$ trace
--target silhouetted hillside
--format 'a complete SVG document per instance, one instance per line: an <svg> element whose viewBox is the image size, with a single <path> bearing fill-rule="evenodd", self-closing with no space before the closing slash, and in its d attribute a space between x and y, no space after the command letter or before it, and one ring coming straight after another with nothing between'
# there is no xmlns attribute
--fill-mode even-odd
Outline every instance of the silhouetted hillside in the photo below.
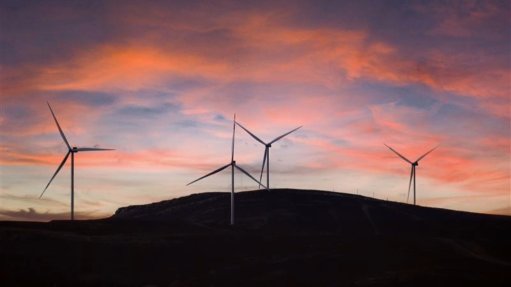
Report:
<svg viewBox="0 0 511 287"><path fill-rule="evenodd" d="M279 189L270 191L253 191L236 193L236 226L229 226L229 193L203 193L152 204L120 208L111 218L91 221L36 223L0 222L0 286L256 286L506 286L511 278L511 218L413 206L399 203L383 201L354 195L317 191Z"/></svg>
<svg viewBox="0 0 511 287"><path fill-rule="evenodd" d="M385 201L356 195L313 190L276 189L269 191L258 191L240 192L235 194L236 230L287 233L332 233L349 236L356 236L409 233L446 234L489 236L510 227L511 217L480 214L416 206L401 203ZM124 207L117 210L111 219L118 220L161 221L183 222L203 226L224 228L229 224L230 212L230 193L201 193L166 201L144 205Z"/></svg>

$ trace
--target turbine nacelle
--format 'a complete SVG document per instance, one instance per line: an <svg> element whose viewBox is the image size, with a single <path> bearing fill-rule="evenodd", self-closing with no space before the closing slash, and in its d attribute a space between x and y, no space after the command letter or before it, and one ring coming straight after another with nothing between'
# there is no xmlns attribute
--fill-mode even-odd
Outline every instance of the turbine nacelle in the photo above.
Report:
<svg viewBox="0 0 511 287"><path fill-rule="evenodd" d="M69 155L71 155L71 220L74 220L74 153L81 151L108 151L114 149L108 149L92 147L81 147L71 146L68 141L49 103L47 102L49 108L56 125L62 138L62 139L68 148L68 152L67 153L60 164L48 183L39 197L41 198L53 180L59 172L68 159Z"/></svg>
<svg viewBox="0 0 511 287"><path fill-rule="evenodd" d="M413 181L413 192L414 206L416 203L416 168L419 164L419 161L422 159L438 147L438 145L427 152L421 156L415 161L413 162L408 159L388 145L384 144L386 146L394 153L399 157L410 164L411 164L411 169L409 185L407 199L407 203L409 198L411 186Z"/></svg>
<svg viewBox="0 0 511 287"><path fill-rule="evenodd" d="M302 126L296 128L278 137L267 143L262 140L255 135L238 122L234 122L236 124L244 130L254 139L266 147L264 152L262 165L259 182L260 180L261 182L263 174L266 163L266 172L267 178L266 185L266 189L269 190L269 153L270 149L272 146L272 144L278 141L288 135L301 128Z"/></svg>
<svg viewBox="0 0 511 287"><path fill-rule="evenodd" d="M230 224L234 226L234 190L235 192L234 185L234 178L235 180L234 173L235 169L239 170L261 186L262 184L245 170L237 164L234 158L235 129L236 123L236 115L234 115L233 124L232 150L231 151L231 161L230 163L211 172L187 184L187 186L192 184L205 178L215 174L229 167L233 168L232 169L231 178L231 213Z"/></svg>

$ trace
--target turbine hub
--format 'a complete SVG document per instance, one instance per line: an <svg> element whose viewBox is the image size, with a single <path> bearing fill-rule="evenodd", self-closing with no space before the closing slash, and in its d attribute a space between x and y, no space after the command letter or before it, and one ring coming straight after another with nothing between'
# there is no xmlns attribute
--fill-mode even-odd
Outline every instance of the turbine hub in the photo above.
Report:
<svg viewBox="0 0 511 287"><path fill-rule="evenodd" d="M413 164L414 166L418 166L419 165L418 162L414 162Z"/></svg>

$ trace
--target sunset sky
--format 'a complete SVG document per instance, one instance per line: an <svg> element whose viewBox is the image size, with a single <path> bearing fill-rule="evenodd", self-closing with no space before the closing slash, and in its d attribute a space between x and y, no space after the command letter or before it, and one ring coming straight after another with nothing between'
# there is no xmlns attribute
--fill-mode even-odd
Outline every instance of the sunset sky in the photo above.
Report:
<svg viewBox="0 0 511 287"><path fill-rule="evenodd" d="M270 140L302 124L302 128L271 147L271 187L317 189L358 194L402 202L406 201L410 166L383 146L389 144L412 161L436 145L441 145L417 166L417 199L419 205L477 212L511 214L511 1L374 1L0 1L0 220L45 220L69 218L70 169L69 161L40 200L39 196L67 151L45 101L50 102L71 145L115 148L112 152L78 153L75 158L75 210L77 219L108 217L119 207L160 201L199 192L230 190L230 173L226 171L187 187L189 182L229 162L233 116L263 140ZM256 177L261 167L264 147L238 128L236 135L236 161ZM236 191L258 188L247 177L236 173Z"/></svg>

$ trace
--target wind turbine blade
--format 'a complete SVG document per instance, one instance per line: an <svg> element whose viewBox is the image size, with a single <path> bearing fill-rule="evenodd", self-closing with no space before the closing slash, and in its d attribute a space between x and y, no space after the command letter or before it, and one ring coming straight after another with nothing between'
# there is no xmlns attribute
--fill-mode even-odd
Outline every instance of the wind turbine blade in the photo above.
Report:
<svg viewBox="0 0 511 287"><path fill-rule="evenodd" d="M192 184L211 175L215 174L221 171L230 166L231 166L232 163L230 163L220 168L218 168L218 169L203 176L187 184L187 186Z"/></svg>
<svg viewBox="0 0 511 287"><path fill-rule="evenodd" d="M114 149L97 148L94 148L84 147L80 147L82 148L77 148L76 151L107 151L116 150Z"/></svg>
<svg viewBox="0 0 511 287"><path fill-rule="evenodd" d="M52 109L48 101L47 104L50 110L56 124L61 135L61 136L63 139L69 150L71 147L66 138L60 126Z"/></svg>
<svg viewBox="0 0 511 287"><path fill-rule="evenodd" d="M414 169L412 165L410 176L409 185L407 197L407 202L408 204L410 193L410 191L412 179L414 174Z"/></svg>
<svg viewBox="0 0 511 287"><path fill-rule="evenodd" d="M277 141L288 135L297 130L301 128L303 126L299 126L301 127L298 127L278 137L271 141L269 144L272 144Z"/></svg>
<svg viewBox="0 0 511 287"><path fill-rule="evenodd" d="M266 145L266 143L265 143L251 132L239 123L237 121L236 124L244 130L257 141L264 145Z"/></svg>
<svg viewBox="0 0 511 287"><path fill-rule="evenodd" d="M234 153L235 137L235 128L236 124L235 126L236 120L236 114L234 114L233 123L233 130L232 145L231 162L235 161L234 160Z"/></svg>
<svg viewBox="0 0 511 287"><path fill-rule="evenodd" d="M239 170L245 174L261 186L263 186L266 190L266 186L261 183L261 182L256 179L246 171L242 168L235 164L235 167Z"/></svg>
<svg viewBox="0 0 511 287"><path fill-rule="evenodd" d="M411 164L413 164L413 163L402 155L400 154L395 150L389 146L385 144L384 145L386 146L397 155L403 159L404 160Z"/></svg>
<svg viewBox="0 0 511 287"><path fill-rule="evenodd" d="M41 198L51 183L53 179L54 179L65 163L68 157L71 152L72 151L68 151L68 152L58 167L56 171L53 175L50 180L41 194L39 198Z"/></svg>
<svg viewBox="0 0 511 287"><path fill-rule="evenodd" d="M437 146L427 152L416 160L417 162L424 158L426 156L433 151L439 147L439 145L437 145Z"/></svg>
<svg viewBox="0 0 511 287"><path fill-rule="evenodd" d="M265 147L265 150L263 158L262 166L261 171L260 178L259 182L263 181L262 180L263 173L266 161L268 151L268 147ZM260 184L259 187L260 189Z"/></svg>

